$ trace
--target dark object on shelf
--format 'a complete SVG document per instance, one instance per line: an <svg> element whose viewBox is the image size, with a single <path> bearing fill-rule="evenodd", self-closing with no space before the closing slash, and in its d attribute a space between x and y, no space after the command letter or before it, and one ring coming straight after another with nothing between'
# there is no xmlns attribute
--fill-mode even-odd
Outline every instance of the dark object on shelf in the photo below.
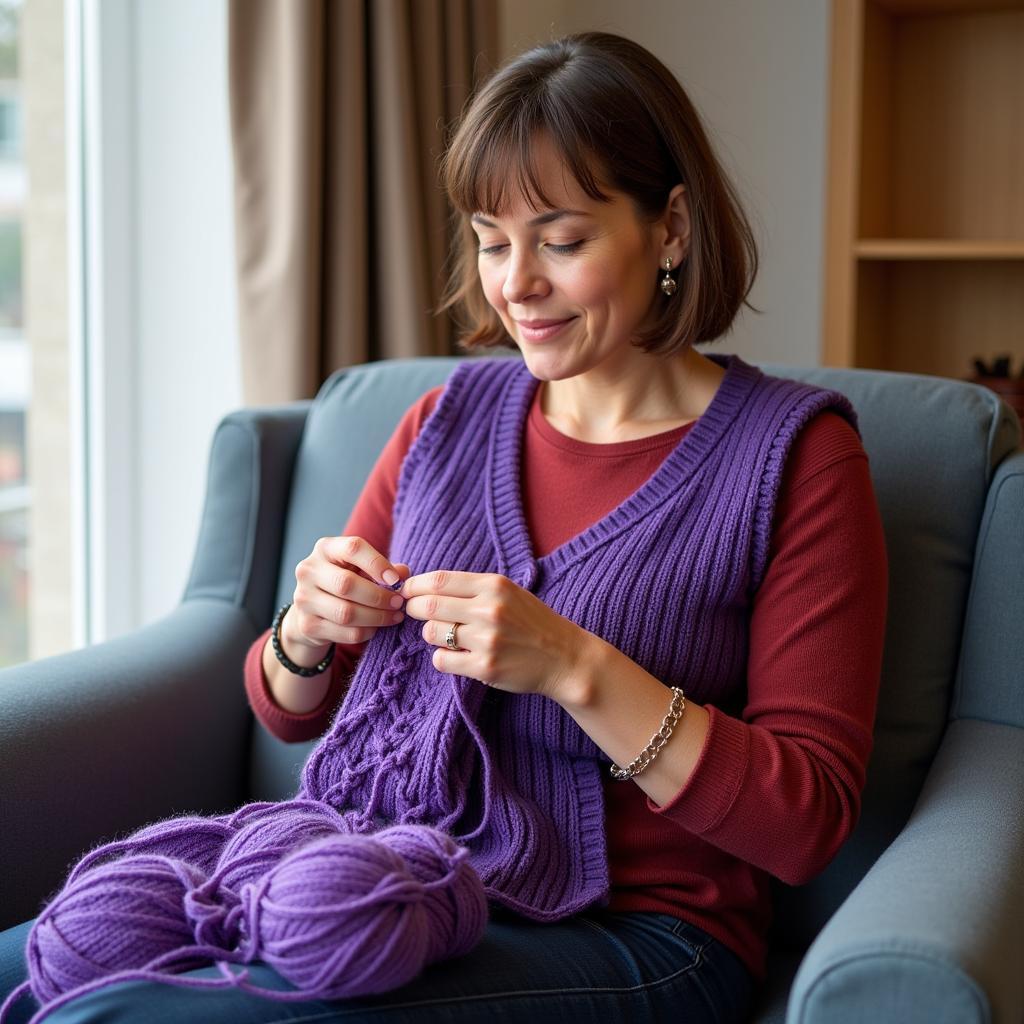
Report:
<svg viewBox="0 0 1024 1024"><path fill-rule="evenodd" d="M976 377L1010 378L1010 363L1011 357L1008 353L997 357L990 368L978 357L972 358L976 373ZM1024 380L1024 362L1016 379Z"/></svg>
<svg viewBox="0 0 1024 1024"><path fill-rule="evenodd" d="M990 367L977 357L973 359L975 375L968 379L973 383L987 387L996 393L1015 410L1024 425L1024 363L1017 377L1010 376L1010 355L1006 354L996 358Z"/></svg>

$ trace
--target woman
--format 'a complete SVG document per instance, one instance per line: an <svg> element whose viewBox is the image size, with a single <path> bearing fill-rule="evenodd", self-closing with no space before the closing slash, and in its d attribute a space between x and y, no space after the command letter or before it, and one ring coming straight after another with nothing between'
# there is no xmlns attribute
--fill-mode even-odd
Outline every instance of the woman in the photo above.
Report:
<svg viewBox="0 0 1024 1024"><path fill-rule="evenodd" d="M119 986L85 995L50 1020L130 1020L144 1004L147 1020L476 1020L488 1014L513 1019L745 1021L764 977L771 877L799 885L825 868L856 824L877 697L887 591L885 544L854 410L842 395L766 376L736 357L703 356L692 346L724 335L750 290L757 259L749 227L681 85L648 51L617 35L586 33L537 47L502 67L471 101L444 156L442 176L462 232L443 309L460 302L470 317L464 348L512 347L522 358L469 360L410 408L384 451L341 537L323 538L296 569L296 592L245 662L247 694L264 728L289 742L316 737L395 681L427 683L403 711L439 702L450 683L468 725L481 725L479 774L425 817L470 842L490 900L490 919L479 945L387 993L338 1001L277 1004L241 992ZM388 821L409 807L397 791L363 785L329 765L323 742L305 765L300 796L341 801ZM484 846L455 826L484 820L509 822L501 843ZM252 975L270 989L288 987L268 966L256 965ZM444 769L454 776L463 766L453 745ZM24 945L26 925L7 933L8 946ZM8 989L21 980L7 956ZM433 672L414 660L426 646Z"/></svg>

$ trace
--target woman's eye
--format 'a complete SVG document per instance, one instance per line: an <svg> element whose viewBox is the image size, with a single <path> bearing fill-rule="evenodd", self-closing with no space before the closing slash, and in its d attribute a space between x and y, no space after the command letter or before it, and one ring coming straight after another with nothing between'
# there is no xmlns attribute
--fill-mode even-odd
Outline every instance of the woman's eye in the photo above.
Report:
<svg viewBox="0 0 1024 1024"><path fill-rule="evenodd" d="M583 244L581 240L566 244L549 244L548 248L558 253L569 253L576 250Z"/></svg>
<svg viewBox="0 0 1024 1024"><path fill-rule="evenodd" d="M573 252L583 244L582 240L566 244L560 244L548 243L547 248L556 253L561 254L567 254ZM490 255L507 246L503 244L480 248L478 251L478 255Z"/></svg>

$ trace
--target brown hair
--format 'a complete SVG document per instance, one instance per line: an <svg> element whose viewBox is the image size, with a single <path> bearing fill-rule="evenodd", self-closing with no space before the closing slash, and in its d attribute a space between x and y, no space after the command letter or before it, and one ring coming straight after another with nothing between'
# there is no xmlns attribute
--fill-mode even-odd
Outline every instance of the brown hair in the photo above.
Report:
<svg viewBox="0 0 1024 1024"><path fill-rule="evenodd" d="M456 344L464 350L498 347L518 348L482 292L477 267L477 243L469 218L474 212L500 216L507 180L514 178L520 193L534 210L552 205L539 186L531 145L538 133L546 133L583 190L594 200L610 201L601 183L631 197L639 217L651 223L664 214L671 189L680 182L686 186L691 218L690 243L673 297L664 300L657 322L638 336L635 345L650 353L669 355L695 343L712 341L724 335L744 303L756 277L758 258L755 239L734 189L715 156L696 109L673 74L645 48L623 37L601 31L569 35L523 52L498 69L467 102L441 160L440 179L451 203L454 244L450 253L447 286L436 314L459 305L469 317ZM652 274L652 295L658 278Z"/></svg>

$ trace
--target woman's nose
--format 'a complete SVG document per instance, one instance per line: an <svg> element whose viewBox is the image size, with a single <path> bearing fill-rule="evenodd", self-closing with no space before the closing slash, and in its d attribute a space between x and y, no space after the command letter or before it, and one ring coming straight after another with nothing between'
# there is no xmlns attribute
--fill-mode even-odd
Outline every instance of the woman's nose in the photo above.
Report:
<svg viewBox="0 0 1024 1024"><path fill-rule="evenodd" d="M503 297L507 303L520 304L529 297L546 294L550 287L537 261L530 254L521 252L510 258L502 289Z"/></svg>

